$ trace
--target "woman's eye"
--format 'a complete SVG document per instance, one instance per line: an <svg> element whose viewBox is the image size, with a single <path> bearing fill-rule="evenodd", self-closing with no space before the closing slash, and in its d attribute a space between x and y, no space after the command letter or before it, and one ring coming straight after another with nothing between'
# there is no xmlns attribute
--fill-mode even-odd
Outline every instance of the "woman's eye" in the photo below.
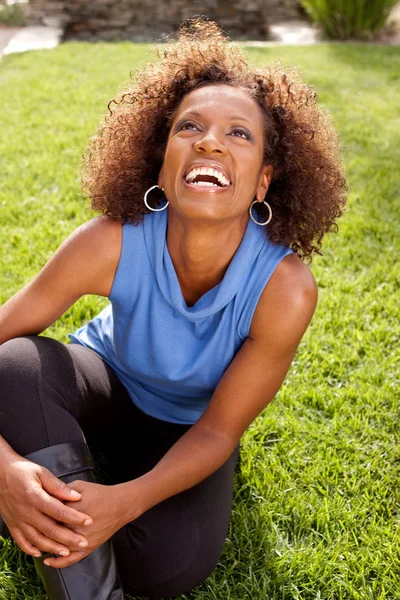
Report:
<svg viewBox="0 0 400 600"><path fill-rule="evenodd" d="M232 132L232 134L236 137L242 137L245 139L250 139L251 137L250 133L245 130L241 129L234 129ZM237 134L239 135L236 135Z"/></svg>
<svg viewBox="0 0 400 600"><path fill-rule="evenodd" d="M185 130L189 129L190 131L193 127L193 129L198 129L196 125L195 124L190 122L187 122L182 124L181 129Z"/></svg>

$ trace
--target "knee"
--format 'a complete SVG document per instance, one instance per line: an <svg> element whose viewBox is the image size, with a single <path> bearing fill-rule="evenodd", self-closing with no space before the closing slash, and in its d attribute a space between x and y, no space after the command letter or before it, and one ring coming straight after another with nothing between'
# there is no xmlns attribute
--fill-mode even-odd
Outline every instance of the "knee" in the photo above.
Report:
<svg viewBox="0 0 400 600"><path fill-rule="evenodd" d="M12 338L0 345L0 365L1 373L14 373L22 371L36 371L43 366L43 364L52 363L52 357L57 357L58 353L63 352L63 344L56 340L51 338L35 335Z"/></svg>
<svg viewBox="0 0 400 600"><path fill-rule="evenodd" d="M42 378L56 373L55 365L52 356L55 350L53 343L60 343L49 338L34 336L25 336L8 340L0 346L0 404L3 416L10 410L16 414L28 409L32 401L36 406L41 387Z"/></svg>
<svg viewBox="0 0 400 600"><path fill-rule="evenodd" d="M22 373L28 371L36 370L37 358L38 354L37 349L37 336L25 336L11 339L0 345L0 384L3 386L6 382L11 381L16 382L16 378L20 379Z"/></svg>
<svg viewBox="0 0 400 600"><path fill-rule="evenodd" d="M19 337L8 340L0 346L0 372L2 376L0 381L3 381L3 376L8 376L16 374L20 370L21 366L31 361L33 345L29 337Z"/></svg>
<svg viewBox="0 0 400 600"><path fill-rule="evenodd" d="M14 361L26 355L31 355L35 348L36 344L36 340L39 340L39 336L24 336L20 337L12 338L0 345L0 355L2 359L2 362L6 360L10 361Z"/></svg>

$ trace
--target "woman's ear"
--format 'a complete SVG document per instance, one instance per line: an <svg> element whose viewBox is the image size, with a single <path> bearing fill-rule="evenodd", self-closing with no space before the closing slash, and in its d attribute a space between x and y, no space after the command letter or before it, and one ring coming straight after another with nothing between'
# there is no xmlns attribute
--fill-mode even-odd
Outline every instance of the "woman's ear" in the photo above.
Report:
<svg viewBox="0 0 400 600"><path fill-rule="evenodd" d="M272 165L264 165L261 172L260 177L259 184L256 193L256 197L259 202L263 202L264 200L273 176L273 169Z"/></svg>

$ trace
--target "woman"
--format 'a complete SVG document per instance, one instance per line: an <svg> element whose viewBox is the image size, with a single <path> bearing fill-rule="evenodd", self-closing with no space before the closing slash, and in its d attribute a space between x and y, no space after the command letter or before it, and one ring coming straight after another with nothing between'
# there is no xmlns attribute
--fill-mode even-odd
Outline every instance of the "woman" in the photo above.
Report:
<svg viewBox="0 0 400 600"><path fill-rule="evenodd" d="M335 221L344 211L346 185L342 175L336 130L315 102L315 92L292 73L290 81L278 64L259 71L250 67L238 47L229 44L215 23L199 18L182 23L177 41L165 45L161 59L139 73L135 84L111 104L105 126L93 140L86 158L85 184L95 209L103 213L77 229L61 246L36 278L0 308L0 435L0 511L11 535L23 551L35 557L35 564L50 598L118 599L125 593L150 597L177 596L199 585L215 568L225 540L231 508L233 475L242 433L277 393L318 302L315 282L306 262L319 250L324 233L337 229ZM71 336L69 345L39 335L85 293L109 297L111 304ZM105 456L109 485L95 484L89 449Z"/></svg>

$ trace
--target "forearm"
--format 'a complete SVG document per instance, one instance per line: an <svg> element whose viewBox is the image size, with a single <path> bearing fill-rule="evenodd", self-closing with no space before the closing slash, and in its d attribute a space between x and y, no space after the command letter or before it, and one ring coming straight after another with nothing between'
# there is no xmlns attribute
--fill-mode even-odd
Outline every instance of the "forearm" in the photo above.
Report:
<svg viewBox="0 0 400 600"><path fill-rule="evenodd" d="M228 460L235 448L236 444L233 440L195 425L178 440L153 469L141 477L130 482L125 483L120 486L122 502L121 508L124 515L124 521L128 522L136 518L155 505L172 496L192 487L209 476Z"/></svg>

